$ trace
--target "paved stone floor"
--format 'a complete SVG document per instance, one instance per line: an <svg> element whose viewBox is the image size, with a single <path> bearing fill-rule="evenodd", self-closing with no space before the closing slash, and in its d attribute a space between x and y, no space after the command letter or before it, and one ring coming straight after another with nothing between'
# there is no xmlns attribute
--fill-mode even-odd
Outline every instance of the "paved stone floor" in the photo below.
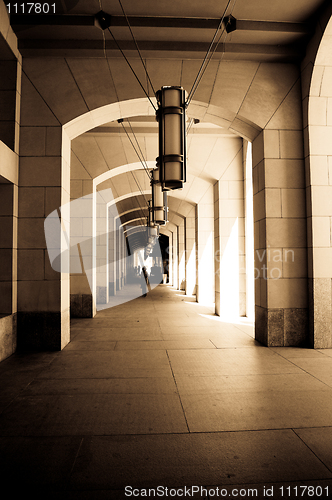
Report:
<svg viewBox="0 0 332 500"><path fill-rule="evenodd" d="M292 348L267 348L254 341L252 325L245 323L225 323L212 314L212 309L195 303L193 299L166 285L160 285L148 295L99 312L95 319L72 320L72 342L61 352L15 354L0 364L0 479L2 499L23 498L29 493L44 499L113 499L156 494L157 498L185 496L231 498L326 498L332 495L332 350L312 350ZM158 486L158 491L144 492ZM24 494L15 497L16 490Z"/></svg>

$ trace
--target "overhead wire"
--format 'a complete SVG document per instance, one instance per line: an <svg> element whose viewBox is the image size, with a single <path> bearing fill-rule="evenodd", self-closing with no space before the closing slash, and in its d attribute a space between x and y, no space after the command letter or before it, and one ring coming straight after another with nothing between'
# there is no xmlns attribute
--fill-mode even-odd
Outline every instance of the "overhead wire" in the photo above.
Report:
<svg viewBox="0 0 332 500"><path fill-rule="evenodd" d="M146 161L143 153L140 146L136 135L128 118L127 117L127 121L129 125L129 126L134 137L137 145L139 149L142 156L142 164L150 180L152 180L152 175L151 175Z"/></svg>
<svg viewBox="0 0 332 500"><path fill-rule="evenodd" d="M146 161L144 158L144 156L132 127L129 120L127 118L127 121L129 124L131 130L136 142L142 156L142 159L141 157L129 135L127 130L126 129L123 124L123 120L119 119L121 120L118 120L118 123L120 123L128 138L133 147L133 148L137 155L150 181L151 179L152 181L152 176L149 171Z"/></svg>
<svg viewBox="0 0 332 500"><path fill-rule="evenodd" d="M144 69L148 80L150 84L154 95L156 95L156 93L153 85L149 75L145 64L142 57L138 44L135 38L132 30L130 24L129 20L126 14L122 5L121 0L118 0L122 10L123 14L125 18L132 37Z"/></svg>
<svg viewBox="0 0 332 500"><path fill-rule="evenodd" d="M232 1L233 0L229 0L225 8L217 28L211 41L206 54L203 60L201 65L188 96L186 103L186 107L188 107L208 66L213 56L216 51L222 37L225 31L225 27L222 31L213 49L213 46L220 30L224 22L225 17L228 9ZM231 12L233 12L234 7L237 0L234 0L234 3Z"/></svg>
<svg viewBox="0 0 332 500"><path fill-rule="evenodd" d="M145 166L139 154L126 129L123 124L123 120L119 119L118 122L122 127L125 132L137 155L145 171ZM138 180L134 174L134 173L131 169L131 173L136 184L146 204L146 208L149 208L149 205L146 199L142 189ZM141 211L143 215L143 218L146 218L146 216L138 198L138 204ZM148 172L149 179L151 179L150 175Z"/></svg>
<svg viewBox="0 0 332 500"><path fill-rule="evenodd" d="M157 110L157 109L154 104L150 97L143 86L128 59L125 55L111 31L109 27L107 28L113 39L117 47L120 51L134 75L139 84L150 102L156 112Z"/></svg>
<svg viewBox="0 0 332 500"><path fill-rule="evenodd" d="M114 42L124 58L139 84L155 111L157 111L157 108L155 106L148 93L145 89L136 73L122 49L111 31L109 25L107 28ZM147 70L146 65L143 59L137 42L135 38L132 30L130 24L129 19L126 13L120 0L118 0L122 11L125 18L133 40L143 66L145 73L150 84L154 95L156 94L155 90Z"/></svg>

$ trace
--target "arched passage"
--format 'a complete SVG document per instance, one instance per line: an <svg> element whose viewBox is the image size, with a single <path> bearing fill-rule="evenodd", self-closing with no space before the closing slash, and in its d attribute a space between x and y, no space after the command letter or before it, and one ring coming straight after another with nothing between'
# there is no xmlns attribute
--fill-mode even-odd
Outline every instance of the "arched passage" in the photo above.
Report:
<svg viewBox="0 0 332 500"><path fill-rule="evenodd" d="M304 77L303 96L305 123L305 140L308 240L309 311L309 333L311 345L316 348L332 348L332 294L331 290L332 268L332 228L331 224L332 210L332 147L331 143L332 125L332 25L332 10L330 5L327 10L322 16L316 30L316 34L308 50L306 59L303 64L303 71Z"/></svg>
<svg viewBox="0 0 332 500"><path fill-rule="evenodd" d="M270 177L268 186L266 173L274 161L286 167L286 160L293 164L297 161L299 171L303 155L300 145L299 109L297 73L292 66L280 65L277 72L271 71L268 64L259 66L250 64L243 66L246 76L241 82L241 99L231 102L228 109L217 103L216 94L205 103L193 101L188 109L188 115L207 123L213 123L237 134L239 141L253 141L254 203L256 229L255 246L264 256L269 247L278 250L293 246L292 234L302 232L302 211L299 219L292 211L281 214L281 191L283 186ZM53 153L52 157L46 157L42 170L37 168L40 158L28 156L26 173L30 172L33 158L35 177L26 176L23 180L27 188L46 184L46 190L53 193L51 209L63 205L69 198L70 154L71 139L86 131L107 121L130 116L153 116L153 110L146 99L133 99L106 105L77 116L79 109L71 108L62 113L65 103L57 102L58 110L56 114L71 117L63 126L54 124L49 127L49 149ZM304 342L304 320L307 303L306 293L298 294L302 271L285 269L285 275L278 276L278 280L270 280L263 277L256 281L256 337L264 343L271 345L298 345ZM213 169L204 173L199 182L205 182L204 174L211 185L210 193L195 215L195 220L201 221L205 210L213 224L206 232L203 224L196 226L196 241L201 236L200 244L202 251L197 250L198 259L203 258L205 262L213 262L214 243L212 235L208 257L203 252L213 230L214 221L222 218L218 214L222 208L243 205L243 196L234 195L233 189L228 193L226 198L218 197L224 202L215 204L216 186L221 176L214 177ZM43 280L43 284L25 284L30 290L30 298L39 295L42 287L44 296L52 296L51 313L43 315L53 328L56 322L61 331L69 322L69 288L65 278L61 279L52 274L52 280ZM36 89L44 79L30 60L26 71L35 81ZM44 306L36 306L32 300L22 316L32 310L36 311L36 321ZM34 124L35 117L28 102L30 117L23 113L26 126ZM43 98L55 110L49 89L44 89ZM244 181L239 179L227 179L227 167L225 181L236 190L236 183ZM221 72L217 73L216 87L222 92ZM269 96L273 91L275 98L266 105L262 95ZM295 193L303 210L300 191L303 187L297 187ZM25 146L23 133L23 154L30 154L29 147ZM300 333L295 335L293 326L300 323ZM305 247L301 239L295 243L301 248ZM286 123L291 109L292 123ZM67 331L61 345L69 339ZM195 291L200 298L200 283ZM211 277L210 291L215 288ZM32 88L26 83L25 92ZM242 233L242 245L246 237ZM198 187L193 183L193 192ZM58 321L53 320L58 313ZM285 239L280 233L287 234ZM53 287L54 293L48 292ZM218 213L213 212L217 206ZM218 159L225 157L219 154ZM297 145L294 151L294 141Z"/></svg>

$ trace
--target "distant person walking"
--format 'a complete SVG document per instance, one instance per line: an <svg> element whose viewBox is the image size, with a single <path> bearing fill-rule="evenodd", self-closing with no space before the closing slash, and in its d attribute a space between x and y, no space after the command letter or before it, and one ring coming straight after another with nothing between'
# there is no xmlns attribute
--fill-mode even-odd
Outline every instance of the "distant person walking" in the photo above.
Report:
<svg viewBox="0 0 332 500"><path fill-rule="evenodd" d="M142 292L142 296L145 297L147 296L147 289L148 287L150 292L150 285L147 271L145 265L142 269L141 278L141 284Z"/></svg>

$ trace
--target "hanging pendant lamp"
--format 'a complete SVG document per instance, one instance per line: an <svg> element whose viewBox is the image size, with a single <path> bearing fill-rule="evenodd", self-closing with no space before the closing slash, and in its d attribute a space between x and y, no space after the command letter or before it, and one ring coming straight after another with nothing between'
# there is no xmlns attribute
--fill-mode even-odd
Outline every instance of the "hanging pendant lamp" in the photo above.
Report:
<svg viewBox="0 0 332 500"><path fill-rule="evenodd" d="M162 87L156 94L158 109L156 113L156 117L159 124L159 156L156 161L159 166L160 183L163 191L181 189L186 181L186 123L185 110L186 106L185 97L185 90L181 87Z"/></svg>

